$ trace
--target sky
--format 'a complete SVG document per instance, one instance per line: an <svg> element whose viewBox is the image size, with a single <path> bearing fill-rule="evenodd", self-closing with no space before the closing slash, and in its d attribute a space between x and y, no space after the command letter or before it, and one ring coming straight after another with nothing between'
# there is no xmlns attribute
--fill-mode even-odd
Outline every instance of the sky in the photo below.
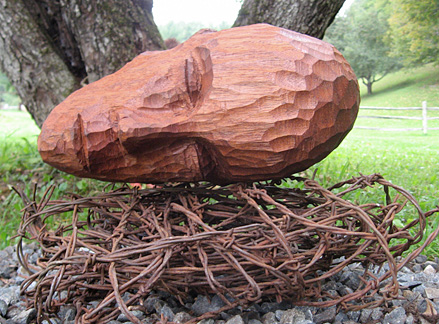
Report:
<svg viewBox="0 0 439 324"><path fill-rule="evenodd" d="M232 25L238 14L241 4L240 0L154 0L153 7L153 13L154 19L157 25L166 25L169 21L180 22L200 22L207 26L216 26L224 22ZM344 10L355 0L346 0L345 4L342 10Z"/></svg>
<svg viewBox="0 0 439 324"><path fill-rule="evenodd" d="M153 4L153 12L154 20L157 25L166 25L169 21L180 22L200 22L208 26L213 25L218 25L225 21L231 25L235 20L238 14L241 4L239 0L155 0Z"/></svg>

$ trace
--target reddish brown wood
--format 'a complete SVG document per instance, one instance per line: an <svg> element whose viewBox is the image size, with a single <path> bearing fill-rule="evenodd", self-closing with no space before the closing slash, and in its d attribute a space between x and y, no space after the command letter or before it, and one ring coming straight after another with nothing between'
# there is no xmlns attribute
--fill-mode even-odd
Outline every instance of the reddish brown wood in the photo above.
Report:
<svg viewBox="0 0 439 324"><path fill-rule="evenodd" d="M219 183L280 178L305 169L327 156L342 140L353 126L359 107L359 90L355 75L347 62L333 46L317 39L266 24L260 24L215 32L205 30L199 32L184 43L170 50L159 52L144 52L117 72L76 91L54 109L45 122L38 143L43 160L59 169L79 176L111 181L145 182L190 181L206 180Z"/></svg>

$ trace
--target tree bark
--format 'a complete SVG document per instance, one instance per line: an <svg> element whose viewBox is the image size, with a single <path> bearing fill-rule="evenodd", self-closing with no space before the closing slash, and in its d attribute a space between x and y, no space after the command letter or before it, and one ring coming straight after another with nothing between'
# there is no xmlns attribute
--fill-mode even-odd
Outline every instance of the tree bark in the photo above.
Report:
<svg viewBox="0 0 439 324"><path fill-rule="evenodd" d="M327 28L333 21L336 15L346 0L249 0L245 0L233 26L240 26L258 23L267 23L292 30L322 39Z"/></svg>
<svg viewBox="0 0 439 324"><path fill-rule="evenodd" d="M114 72L138 54L147 50L156 50L164 48L163 42L152 17L152 0L21 0L0 0L0 67L8 76L29 111L40 127L50 111L83 83L94 81L106 75Z"/></svg>
<svg viewBox="0 0 439 324"><path fill-rule="evenodd" d="M71 72L61 57L56 51L54 44L46 34L40 31L39 26L32 18L23 1L0 0L0 46L1 68L6 74L36 122L40 126L52 108L79 86L79 82Z"/></svg>
<svg viewBox="0 0 439 324"><path fill-rule="evenodd" d="M367 88L367 94L370 95L372 94L372 88L373 82L368 81L368 82L365 83L365 84Z"/></svg>

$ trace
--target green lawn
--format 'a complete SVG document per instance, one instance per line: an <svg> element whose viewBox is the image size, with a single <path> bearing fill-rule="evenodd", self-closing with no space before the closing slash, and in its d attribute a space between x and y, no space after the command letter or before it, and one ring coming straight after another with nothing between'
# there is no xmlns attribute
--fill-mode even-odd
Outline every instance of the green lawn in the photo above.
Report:
<svg viewBox="0 0 439 324"><path fill-rule="evenodd" d="M366 87L360 81L360 90L362 95L361 102L362 106L398 107L408 106L409 107L420 107L423 100L427 102L429 107L439 107L439 65L429 64L425 66L397 72L388 75L373 85L373 91L372 95L367 95Z"/></svg>
<svg viewBox="0 0 439 324"><path fill-rule="evenodd" d="M425 136L421 131L413 132L391 132L354 129L346 138L342 144L324 160L309 169L305 174L310 177L316 169L318 179L325 186L362 174L380 173L387 179L411 192L418 200L425 211L439 205L439 188L437 175L439 168L439 131L430 131ZM90 195L102 188L103 183L97 181L77 178L57 171L41 162L36 147L38 129L27 113L15 111L0 111L0 195L0 248L5 246L16 231L20 217L21 202L15 194L11 194L8 185L21 185L30 193L33 183L37 183L43 188L53 184L57 185L56 198L73 191L85 195ZM439 82L436 68L431 66L415 69L409 73L399 72L386 77L375 86L376 93L371 96L365 96L361 104L383 106L419 106L421 101L426 99L433 104L439 106L438 91L434 90ZM369 123L379 127L395 126L398 121L359 119L356 124ZM439 256L439 245L435 243L424 253ZM404 126L419 127L419 121L404 121ZM368 199L382 199L378 197L368 197ZM360 111L360 115L371 112ZM410 219L410 215L405 215L406 219ZM421 95L424 89L428 90Z"/></svg>

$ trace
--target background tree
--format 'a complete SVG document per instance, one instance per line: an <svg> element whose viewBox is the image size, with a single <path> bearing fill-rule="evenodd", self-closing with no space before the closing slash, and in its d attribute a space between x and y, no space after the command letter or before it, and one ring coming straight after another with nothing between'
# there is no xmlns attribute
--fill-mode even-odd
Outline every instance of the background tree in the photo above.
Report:
<svg viewBox="0 0 439 324"><path fill-rule="evenodd" d="M29 111L40 127L51 109L82 84L94 81L118 69L140 52L147 50L155 50L164 48L162 40L152 18L152 0L57 0L0 0L0 68L5 72Z"/></svg>
<svg viewBox="0 0 439 324"><path fill-rule="evenodd" d="M94 81L118 69L142 51L164 49L163 40L152 18L152 0L0 0L0 69L4 71L38 125L41 126L50 111L68 95L85 83ZM260 22L264 22L298 31L321 38L345 0L245 0L234 26L238 26Z"/></svg>
<svg viewBox="0 0 439 324"><path fill-rule="evenodd" d="M386 40L387 35L389 28L388 21L388 1L358 0L351 5L345 16L338 17L332 26L328 30L325 40L331 43L340 50L351 65L356 75L367 87L368 94L372 94L372 85L381 79L390 72L400 68L400 63L398 59L388 56L391 50Z"/></svg>
<svg viewBox="0 0 439 324"><path fill-rule="evenodd" d="M204 28L208 28L216 30L220 30L230 28L230 25L224 22L216 26L212 25L208 26L204 25L200 22L177 22L171 21L164 25L159 26L159 30L164 40L165 39L174 38L180 42L184 42L186 40L199 30Z"/></svg>
<svg viewBox="0 0 439 324"><path fill-rule="evenodd" d="M392 47L392 55L403 57L406 65L420 64L434 62L439 62L439 0L391 0L392 12L390 19L389 18L390 30L389 35L391 39Z"/></svg>
<svg viewBox="0 0 439 324"><path fill-rule="evenodd" d="M332 23L336 15L346 0L333 0L329 1L315 0L297 0L293 1L289 0L245 0L234 24L234 27L259 23L267 23L306 34L317 38L322 39L328 26Z"/></svg>

